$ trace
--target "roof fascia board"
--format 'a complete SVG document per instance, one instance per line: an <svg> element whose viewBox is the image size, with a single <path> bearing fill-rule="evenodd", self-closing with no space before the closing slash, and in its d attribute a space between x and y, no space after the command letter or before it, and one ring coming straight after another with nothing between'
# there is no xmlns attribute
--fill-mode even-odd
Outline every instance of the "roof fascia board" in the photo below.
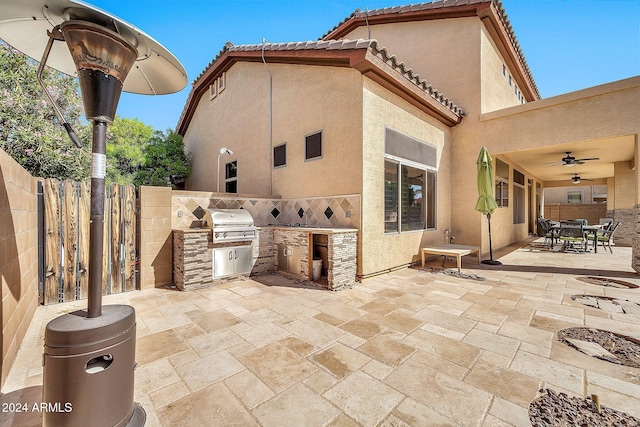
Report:
<svg viewBox="0 0 640 427"><path fill-rule="evenodd" d="M370 25L376 25L392 23L432 20L452 18L471 17L477 16L478 10L488 6L488 4L473 4L471 5L453 6L411 11L400 14L395 13L381 14L365 16L352 17L323 37L323 40L339 39L345 36L358 27Z"/></svg>

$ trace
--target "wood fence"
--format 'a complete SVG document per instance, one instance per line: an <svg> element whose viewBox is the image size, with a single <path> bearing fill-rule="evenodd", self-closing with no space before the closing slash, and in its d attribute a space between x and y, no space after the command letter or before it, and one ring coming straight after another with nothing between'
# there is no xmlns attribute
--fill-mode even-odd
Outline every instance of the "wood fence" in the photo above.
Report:
<svg viewBox="0 0 640 427"><path fill-rule="evenodd" d="M40 299L44 305L87 298L88 288L90 225L90 181L77 182L46 179L42 184L44 218L40 235L42 240L43 251ZM105 202L103 251L103 295L113 294L136 289L136 210L135 187L131 184L123 186L115 184L106 187Z"/></svg>

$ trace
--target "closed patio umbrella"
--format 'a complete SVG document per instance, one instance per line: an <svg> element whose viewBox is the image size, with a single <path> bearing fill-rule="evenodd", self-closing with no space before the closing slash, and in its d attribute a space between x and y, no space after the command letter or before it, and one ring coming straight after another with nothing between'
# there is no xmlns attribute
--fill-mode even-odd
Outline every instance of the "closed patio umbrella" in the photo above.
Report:
<svg viewBox="0 0 640 427"><path fill-rule="evenodd" d="M487 215L489 236L490 255L490 259L482 261L483 264L496 265L502 265L499 261L493 260L491 234L491 222L490 224L491 215L497 207L493 191L493 166L491 157L488 152L487 148L482 146L477 162L477 184L479 197L478 198L475 209L483 214Z"/></svg>

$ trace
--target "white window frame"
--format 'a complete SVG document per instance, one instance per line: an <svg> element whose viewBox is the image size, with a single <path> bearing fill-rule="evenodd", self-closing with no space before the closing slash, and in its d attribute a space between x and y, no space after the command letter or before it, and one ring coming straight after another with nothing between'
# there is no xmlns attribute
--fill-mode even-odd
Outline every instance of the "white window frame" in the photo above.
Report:
<svg viewBox="0 0 640 427"><path fill-rule="evenodd" d="M397 167L397 195L396 200L401 201L401 170L402 166L407 166L422 170L426 173L430 171L435 173L435 183L434 188L435 192L434 201L434 208L433 210L435 217L433 221L433 227L428 227L428 222L427 213L429 210L426 204L428 199L426 194L422 195L425 204L424 209L424 216L422 219L424 224L424 228L415 230L402 231L402 216L400 206L396 207L396 216L397 230L385 231L385 234L397 234L417 232L432 231L437 229L437 217L438 195L437 189L438 185L438 169L433 167L385 153L384 158L384 162L389 161L395 163ZM425 174L424 181L425 191L428 191L427 186L427 179ZM385 170L384 163L383 164L383 170ZM388 214L385 211L385 216Z"/></svg>
<svg viewBox="0 0 640 427"><path fill-rule="evenodd" d="M566 193L566 198L567 204L583 204L584 202L584 190L582 189L575 189L573 190L567 190ZM579 195L581 199L577 202L571 202L570 195Z"/></svg>

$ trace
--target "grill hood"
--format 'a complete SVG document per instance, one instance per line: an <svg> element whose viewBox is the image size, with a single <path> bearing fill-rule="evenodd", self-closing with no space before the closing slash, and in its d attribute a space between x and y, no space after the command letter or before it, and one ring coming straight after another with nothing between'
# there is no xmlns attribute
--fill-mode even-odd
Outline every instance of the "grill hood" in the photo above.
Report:
<svg viewBox="0 0 640 427"><path fill-rule="evenodd" d="M249 212L243 209L208 209L202 219L204 223L203 225L212 229L212 238L214 243L246 241L253 241L256 237L256 229L253 218Z"/></svg>
<svg viewBox="0 0 640 427"><path fill-rule="evenodd" d="M254 221L250 213L243 209L208 209L205 214L202 220L206 223L206 227L213 228L222 226L227 227L254 227Z"/></svg>

